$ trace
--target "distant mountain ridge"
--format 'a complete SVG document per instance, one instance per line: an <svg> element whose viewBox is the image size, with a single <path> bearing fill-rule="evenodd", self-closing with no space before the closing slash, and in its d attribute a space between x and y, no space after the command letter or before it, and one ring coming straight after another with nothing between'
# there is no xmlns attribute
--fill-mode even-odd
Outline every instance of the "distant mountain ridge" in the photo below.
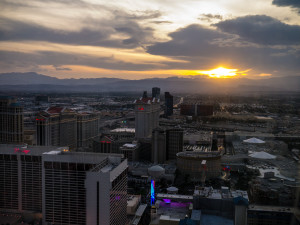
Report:
<svg viewBox="0 0 300 225"><path fill-rule="evenodd" d="M5 92L16 91L48 92L115 92L151 90L152 87L156 86L160 87L162 91L182 92L187 93L191 92L198 93L221 93L240 92L263 91L300 91L300 77L285 77L269 78L258 80L253 80L245 78L229 79L213 79L202 76L188 77L153 78L137 80L130 80L114 78L92 78L70 79L61 79L31 72L26 73L4 73L0 74L0 91Z"/></svg>

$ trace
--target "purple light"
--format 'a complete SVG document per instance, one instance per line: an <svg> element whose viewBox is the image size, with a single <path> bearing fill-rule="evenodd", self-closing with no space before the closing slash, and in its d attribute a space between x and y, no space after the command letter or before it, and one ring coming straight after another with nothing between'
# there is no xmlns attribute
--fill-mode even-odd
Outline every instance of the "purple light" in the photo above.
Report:
<svg viewBox="0 0 300 225"><path fill-rule="evenodd" d="M120 196L116 196L115 198L116 200L120 200Z"/></svg>
<svg viewBox="0 0 300 225"><path fill-rule="evenodd" d="M164 202L168 204L170 204L171 203L171 199L163 199Z"/></svg>

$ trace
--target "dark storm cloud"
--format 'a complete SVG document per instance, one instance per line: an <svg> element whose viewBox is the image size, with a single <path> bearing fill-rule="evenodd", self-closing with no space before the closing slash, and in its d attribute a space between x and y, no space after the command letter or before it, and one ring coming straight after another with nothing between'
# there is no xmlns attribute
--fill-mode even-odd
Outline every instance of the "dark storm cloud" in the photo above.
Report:
<svg viewBox="0 0 300 225"><path fill-rule="evenodd" d="M145 40L153 35L153 30L149 28L144 28L134 21L121 22L115 25L116 27L112 24L112 26L99 26L99 28L89 29L86 28L78 31L66 31L56 30L48 28L38 25L25 23L9 20L3 20L2 27L0 24L0 41L21 41L25 40L36 41L44 41L58 43L80 45L85 45L109 47L128 48L133 48L138 47L139 43L143 43ZM117 34L119 33L125 33L130 37L125 39L115 39L111 38L111 34ZM93 20L88 20L87 25L92 23L97 24L97 21ZM118 27L121 23L123 27Z"/></svg>
<svg viewBox="0 0 300 225"><path fill-rule="evenodd" d="M171 40L169 41L152 45L147 48L148 53L156 55L165 55L180 59L184 59L190 62L184 65L179 65L188 68L197 68L215 66L220 63L223 63L227 65L238 66L240 68L249 68L275 70L275 69L282 70L294 70L295 72L300 69L299 59L299 55L293 52L293 46L287 46L280 48L275 48L265 45L256 45L246 42L244 43L239 36L226 33L219 30L213 30L197 25L192 25L169 34Z"/></svg>
<svg viewBox="0 0 300 225"><path fill-rule="evenodd" d="M297 9L299 14L300 14L300 1L298 0L273 0L272 4L275 5L282 7L283 6L287 6Z"/></svg>
<svg viewBox="0 0 300 225"><path fill-rule="evenodd" d="M192 25L169 34L172 39L171 41L156 44L148 47L148 52L152 54L172 56L195 56L201 54L205 51L209 52L209 48L211 40L223 37L230 37L230 35L225 34L221 35L220 32L211 29L207 29L199 25Z"/></svg>
<svg viewBox="0 0 300 225"><path fill-rule="evenodd" d="M237 35L241 38L247 41L259 44L266 45L296 45L300 44L300 26L294 25L289 25L271 17L263 15L252 15L250 16L240 17L233 19L220 22L214 25L219 29L224 32Z"/></svg>

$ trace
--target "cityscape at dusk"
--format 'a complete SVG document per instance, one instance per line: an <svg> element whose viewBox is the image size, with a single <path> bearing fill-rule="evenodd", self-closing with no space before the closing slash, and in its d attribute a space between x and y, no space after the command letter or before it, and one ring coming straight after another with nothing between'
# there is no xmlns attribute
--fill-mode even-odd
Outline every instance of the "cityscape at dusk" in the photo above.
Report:
<svg viewBox="0 0 300 225"><path fill-rule="evenodd" d="M300 225L300 0L147 0L106 1L102 0L0 0L0 225Z"/></svg>

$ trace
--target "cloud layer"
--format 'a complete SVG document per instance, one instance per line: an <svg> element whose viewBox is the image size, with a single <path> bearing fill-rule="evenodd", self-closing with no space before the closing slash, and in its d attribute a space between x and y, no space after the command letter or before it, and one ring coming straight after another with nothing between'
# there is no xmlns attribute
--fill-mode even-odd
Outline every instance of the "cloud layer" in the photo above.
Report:
<svg viewBox="0 0 300 225"><path fill-rule="evenodd" d="M66 1L60 0L47 1L30 0L21 2L16 0L2 0L1 5L2 11L0 15L0 72L10 72L17 71L21 72L34 71L59 76L65 74L76 74L78 68L93 68L99 70L110 70L110 74L117 74L126 71L144 71L146 76L150 74L159 74L158 71L183 70L209 70L221 65L242 70L250 70L252 74L293 75L299 75L300 47L300 21L300 16L294 9L299 10L300 2L293 0L274 0L270 2L239 0L241 1L228 0L200 1L188 0L184 2L177 0L155 0L151 1L133 0L114 2L116 1L70 0ZM261 7L265 9L263 13L257 13ZM105 76L104 73L99 72L99 76Z"/></svg>

